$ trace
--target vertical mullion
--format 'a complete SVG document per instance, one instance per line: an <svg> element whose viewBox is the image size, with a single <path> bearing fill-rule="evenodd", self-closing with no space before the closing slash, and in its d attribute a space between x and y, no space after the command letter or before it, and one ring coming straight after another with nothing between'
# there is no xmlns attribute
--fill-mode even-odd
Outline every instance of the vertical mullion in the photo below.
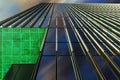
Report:
<svg viewBox="0 0 120 80"><path fill-rule="evenodd" d="M42 12L39 17L42 16L43 13L45 13L45 16L44 17L40 22L38 26L39 27L41 27L44 22L46 18L48 13L49 13L50 10L53 5L52 3L50 6L49 4L49 8L48 6L46 11L46 9L42 11ZM47 27L47 26L46 25L46 27Z"/></svg>
<svg viewBox="0 0 120 80"><path fill-rule="evenodd" d="M58 76L57 75L57 69L58 65L57 67L58 63L57 61L58 57L58 31L57 26L58 28L58 22L57 24L58 20L57 22L57 16L55 22L56 20L56 29L55 27L56 31L56 40L55 41L56 45L55 49L56 61L56 80L57 80Z"/></svg>
<svg viewBox="0 0 120 80"><path fill-rule="evenodd" d="M76 60L75 55L73 51L72 43L71 42L68 31L66 27L66 25L63 15L62 18L63 22L64 26L63 24L65 32L67 34L65 34L67 38L68 42L69 46L68 44L70 55L72 56L70 56L72 63L73 69L75 74L76 80L81 80L79 72L78 67Z"/></svg>
<svg viewBox="0 0 120 80"><path fill-rule="evenodd" d="M104 50L94 39L88 32L84 27L85 32L88 34L98 47L101 51L101 52L103 55L109 62L114 69L117 73L119 75L120 75L120 71L119 68L112 60L105 52ZM98 34L99 37L100 35L94 28L93 31Z"/></svg>
<svg viewBox="0 0 120 80"><path fill-rule="evenodd" d="M74 26L74 29L78 36L81 42L82 46L83 48L84 46L84 52L86 52L86 54L90 60L97 73L99 78L101 79L99 80L104 80L105 78L100 70L93 57L91 54L91 53L88 48L81 36L76 28ZM74 18L75 18L78 23L81 23L79 22L78 22L77 18L74 16L75 14L73 16L73 13L71 13ZM76 24L79 26L81 25ZM83 31L83 33L84 33L84 32Z"/></svg>

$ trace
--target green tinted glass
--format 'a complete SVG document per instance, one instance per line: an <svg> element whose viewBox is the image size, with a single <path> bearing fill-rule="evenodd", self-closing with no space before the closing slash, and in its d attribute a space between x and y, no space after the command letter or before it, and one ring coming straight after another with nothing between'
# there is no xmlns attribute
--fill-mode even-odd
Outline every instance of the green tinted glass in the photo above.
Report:
<svg viewBox="0 0 120 80"><path fill-rule="evenodd" d="M0 30L0 79L2 76L2 78L4 77L6 73L9 69L12 63L13 64L28 64L35 63L39 54L41 44L46 30L45 28L23 28L25 29L17 28L3 28L1 29Z"/></svg>

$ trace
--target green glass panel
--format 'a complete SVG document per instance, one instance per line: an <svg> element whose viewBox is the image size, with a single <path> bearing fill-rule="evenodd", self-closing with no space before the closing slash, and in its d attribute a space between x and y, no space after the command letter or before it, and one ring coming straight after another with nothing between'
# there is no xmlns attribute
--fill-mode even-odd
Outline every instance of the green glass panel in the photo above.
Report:
<svg viewBox="0 0 120 80"><path fill-rule="evenodd" d="M2 79L11 66L11 64L31 64L36 63L37 57L38 59L39 52L43 39L46 29L44 28L1 28L0 31L0 76L1 80L2 80Z"/></svg>

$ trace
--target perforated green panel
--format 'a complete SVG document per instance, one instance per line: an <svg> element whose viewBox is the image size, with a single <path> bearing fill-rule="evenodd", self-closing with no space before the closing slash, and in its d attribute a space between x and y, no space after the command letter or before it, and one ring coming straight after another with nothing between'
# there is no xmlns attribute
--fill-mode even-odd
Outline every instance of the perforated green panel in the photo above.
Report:
<svg viewBox="0 0 120 80"><path fill-rule="evenodd" d="M2 78L4 77L6 73L9 69L12 63L13 64L28 64L35 63L38 57L40 49L41 44L46 30L45 28L23 28L25 29L17 28L4 28L0 29L0 79L2 76Z"/></svg>

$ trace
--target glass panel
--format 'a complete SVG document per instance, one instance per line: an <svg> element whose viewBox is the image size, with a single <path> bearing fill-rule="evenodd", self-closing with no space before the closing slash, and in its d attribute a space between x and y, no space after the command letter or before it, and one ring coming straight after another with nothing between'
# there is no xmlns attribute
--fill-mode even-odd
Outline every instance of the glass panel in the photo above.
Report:
<svg viewBox="0 0 120 80"><path fill-rule="evenodd" d="M120 60L119 56L110 56L110 57L118 66L120 69Z"/></svg>
<svg viewBox="0 0 120 80"><path fill-rule="evenodd" d="M84 54L81 47L80 47L79 43L72 43L73 48L75 55L84 55Z"/></svg>
<svg viewBox="0 0 120 80"><path fill-rule="evenodd" d="M45 18L45 19L41 27L49 27L47 26L48 24L49 18Z"/></svg>
<svg viewBox="0 0 120 80"><path fill-rule="evenodd" d="M56 60L54 56L42 56L42 58L40 62L38 73L36 79L37 80L56 80L56 61L54 60Z"/></svg>
<svg viewBox="0 0 120 80"><path fill-rule="evenodd" d="M91 43L86 43L86 45L91 53L91 55L96 55L94 56L99 55L96 51L94 47L93 47Z"/></svg>
<svg viewBox="0 0 120 80"><path fill-rule="evenodd" d="M85 43L90 41L88 41L88 40L82 31L83 30L77 29L80 35Z"/></svg>
<svg viewBox="0 0 120 80"><path fill-rule="evenodd" d="M69 52L68 43L58 43L58 55L69 55Z"/></svg>
<svg viewBox="0 0 120 80"><path fill-rule="evenodd" d="M61 16L59 17L57 17L58 23L58 27L60 28L64 28L63 25L63 21Z"/></svg>
<svg viewBox="0 0 120 80"><path fill-rule="evenodd" d="M97 78L95 74L94 69L91 65L91 64L86 56L76 56L77 61L79 68L82 80L97 80Z"/></svg>
<svg viewBox="0 0 120 80"><path fill-rule="evenodd" d="M55 43L45 43L45 45L43 51L43 55L55 55Z"/></svg>
<svg viewBox="0 0 120 80"><path fill-rule="evenodd" d="M52 16L50 24L50 28L52 28L56 27L56 19L57 18L53 17Z"/></svg>
<svg viewBox="0 0 120 80"><path fill-rule="evenodd" d="M49 29L48 32L46 40L46 42L55 42L56 30L57 29Z"/></svg>
<svg viewBox="0 0 120 80"><path fill-rule="evenodd" d="M58 29L58 42L68 42L66 39L65 30L63 29Z"/></svg>
<svg viewBox="0 0 120 80"><path fill-rule="evenodd" d="M68 20L67 17L64 17L66 25L66 26L68 29L72 29Z"/></svg>
<svg viewBox="0 0 120 80"><path fill-rule="evenodd" d="M72 29L68 29L68 31L71 42L78 42L78 41Z"/></svg>
<svg viewBox="0 0 120 80"><path fill-rule="evenodd" d="M57 79L60 80L76 80L75 77L73 69L72 64L70 57L71 56L59 56L57 62L58 60L57 73Z"/></svg>
<svg viewBox="0 0 120 80"><path fill-rule="evenodd" d="M104 62L104 58L103 60L102 56L94 56L95 60L102 72L106 79L111 80L117 80L117 79L112 71L110 66L108 66L108 62L107 64L105 60Z"/></svg>

